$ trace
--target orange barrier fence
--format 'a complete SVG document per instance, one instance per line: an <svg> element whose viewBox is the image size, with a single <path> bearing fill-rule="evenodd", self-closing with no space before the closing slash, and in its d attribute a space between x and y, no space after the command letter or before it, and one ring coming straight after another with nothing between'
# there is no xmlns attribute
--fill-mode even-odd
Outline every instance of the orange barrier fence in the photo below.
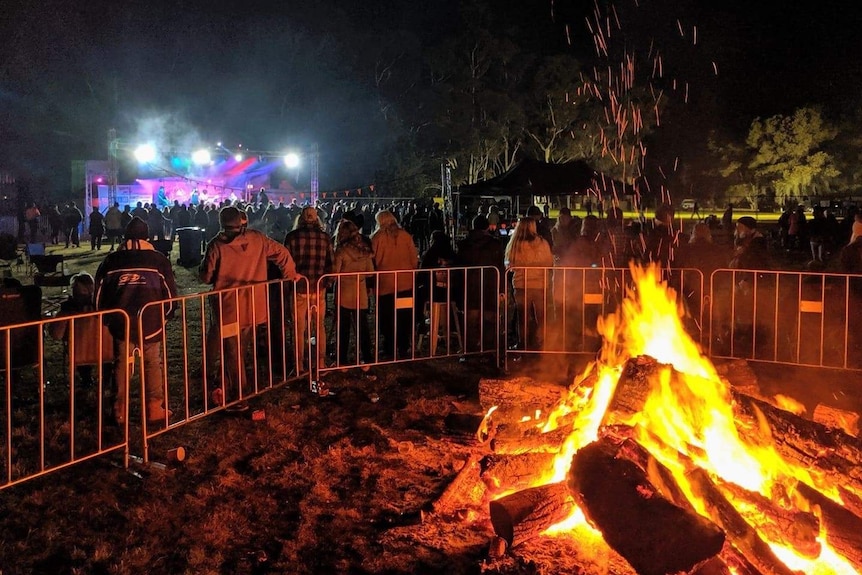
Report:
<svg viewBox="0 0 862 575"><path fill-rule="evenodd" d="M0 402L0 489L109 453L120 453L127 465L129 452L128 399L116 395L114 384L114 344L105 324L109 323L122 341L129 341L129 318L123 311L106 311L49 319L0 328L0 376L4 391ZM127 369L127 364L119 364L117 370Z"/></svg>

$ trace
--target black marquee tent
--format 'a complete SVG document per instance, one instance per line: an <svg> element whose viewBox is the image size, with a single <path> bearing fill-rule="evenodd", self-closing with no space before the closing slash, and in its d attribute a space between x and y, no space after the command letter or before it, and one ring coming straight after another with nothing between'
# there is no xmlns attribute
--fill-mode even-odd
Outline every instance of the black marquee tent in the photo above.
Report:
<svg viewBox="0 0 862 575"><path fill-rule="evenodd" d="M521 198L536 196L556 196L578 194L584 194L591 190L595 190L602 177L585 162L580 160L557 164L551 164L531 159L523 159L507 171L493 178L472 184L459 186L457 193L464 197L511 196Z"/></svg>

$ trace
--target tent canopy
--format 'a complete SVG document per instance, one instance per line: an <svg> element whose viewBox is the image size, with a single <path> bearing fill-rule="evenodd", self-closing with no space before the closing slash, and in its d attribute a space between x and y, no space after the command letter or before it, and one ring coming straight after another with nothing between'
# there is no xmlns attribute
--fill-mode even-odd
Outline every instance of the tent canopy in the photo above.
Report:
<svg viewBox="0 0 862 575"><path fill-rule="evenodd" d="M507 171L493 178L472 184L460 186L457 192L464 197L497 196L507 195L522 198L534 196L545 196L583 194L590 190L595 189L596 179L601 177L585 162L580 160L557 164L550 164L531 159L523 159Z"/></svg>

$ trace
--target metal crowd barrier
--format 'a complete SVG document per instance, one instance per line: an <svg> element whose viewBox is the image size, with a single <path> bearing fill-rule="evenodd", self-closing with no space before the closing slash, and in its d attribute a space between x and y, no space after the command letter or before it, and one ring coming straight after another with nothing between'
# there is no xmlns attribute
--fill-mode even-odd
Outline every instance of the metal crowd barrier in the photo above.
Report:
<svg viewBox="0 0 862 575"><path fill-rule="evenodd" d="M499 269L492 267L454 267L448 268L330 274L320 278L312 311L317 318L315 328L317 334L326 333L325 347L317 350L313 373L313 382L327 372L401 362L490 353L496 354L498 365L501 340L499 329L501 283ZM317 335L314 339L319 346L322 339Z"/></svg>
<svg viewBox="0 0 862 575"><path fill-rule="evenodd" d="M113 383L113 341L104 324L109 319L128 341L130 320L124 312L117 310L90 313L19 324L0 328L0 378L4 391L0 400L0 489L32 479L108 453L121 452L127 466L129 454L128 417L117 426L114 413L115 395ZM128 414L128 402L120 402L118 412Z"/></svg>
<svg viewBox="0 0 862 575"><path fill-rule="evenodd" d="M153 313L162 332L151 342L130 341L129 316L117 309L0 327L0 380L5 385L0 405L0 489L97 457L119 451L127 466L130 454L129 421L141 424L143 460L148 462L150 441L158 435L272 389L292 379L307 378L313 391L319 378L334 370L493 352L500 366L502 345L518 343L501 356L507 368L513 354L594 354L602 343L595 327L599 316L614 312L632 283L631 271L619 268L517 268L510 271L503 285L498 269L472 267L331 274L320 279L310 295L308 282L275 281L214 292L194 294L146 305L136 319L138 332ZM688 331L715 357L856 370L862 369L862 329L850 317L862 299L862 276L805 272L745 270L718 270L711 275L707 292L700 271L692 269L666 269L663 276L688 310ZM125 401L116 407L123 423L116 425L113 361L124 347L130 360L117 363L129 383ZM158 421L147 421L147 388L155 378L170 412ZM533 284L530 290L512 290L512 274L522 269ZM125 335L116 343L106 331L105 325L113 320ZM148 371L146 358L160 357L161 371Z"/></svg>
<svg viewBox="0 0 862 575"><path fill-rule="evenodd" d="M709 353L712 357L741 359L804 366L858 370L862 368L862 325L852 317L862 301L862 276L854 275L804 272L721 269L714 272L710 279L711 292Z"/></svg>
<svg viewBox="0 0 862 575"><path fill-rule="evenodd" d="M309 367L304 358L310 357L310 341L296 347L293 336L294 313L308 288L308 281L278 280L223 290L199 293L148 304L140 311L137 319L140 333L147 313L161 323L161 334L151 342L140 339L136 344L140 358L139 405L148 405L148 385L158 389L169 412L163 417L154 421L142 416L143 462L149 461L150 440L156 436L217 411L235 406L248 399L280 386L290 380L309 376ZM162 369L147 369L148 359L151 365L162 364Z"/></svg>
<svg viewBox="0 0 862 575"><path fill-rule="evenodd" d="M598 318L615 311L625 296L626 290L632 287L631 271L627 268L560 267L512 267L507 274L508 302L504 317L504 330L508 337L504 364L507 370L511 359L527 354L594 354L601 348L601 337L596 330ZM702 304L704 282L702 273L696 269L663 269L663 278L676 292L681 304L686 305L688 322L686 328L696 341L702 342L704 335L704 308ZM527 287L521 290L516 285Z"/></svg>

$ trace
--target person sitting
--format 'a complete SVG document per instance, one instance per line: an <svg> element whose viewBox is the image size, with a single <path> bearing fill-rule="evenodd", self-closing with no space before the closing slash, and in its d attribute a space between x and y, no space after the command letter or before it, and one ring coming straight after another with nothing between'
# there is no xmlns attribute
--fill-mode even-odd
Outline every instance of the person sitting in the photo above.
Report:
<svg viewBox="0 0 862 575"><path fill-rule="evenodd" d="M85 385L97 384L98 379L93 376L93 366L112 362L113 356L110 335L103 327L100 317L94 315L69 321L59 321L49 324L49 333L53 339L66 341L67 351L71 347L74 351L73 362L80 380ZM70 284L70 296L62 302L56 316L57 318L89 313L95 311L95 280L90 274L83 272L71 276ZM73 344L69 345L71 333ZM71 325L75 327L70 332Z"/></svg>

